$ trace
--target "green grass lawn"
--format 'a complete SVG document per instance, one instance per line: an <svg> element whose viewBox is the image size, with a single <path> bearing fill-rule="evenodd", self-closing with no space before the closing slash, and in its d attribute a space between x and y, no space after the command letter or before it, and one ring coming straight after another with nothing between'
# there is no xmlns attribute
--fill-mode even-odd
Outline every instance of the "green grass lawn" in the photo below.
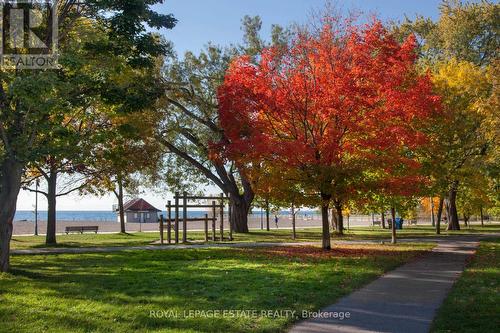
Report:
<svg viewBox="0 0 500 333"><path fill-rule="evenodd" d="M12 260L12 273L0 275L0 331L5 332L268 332L280 332L299 318L302 310L317 310L421 253L431 248L430 244L373 245L340 245L327 253L316 247L234 249L222 248L161 251L130 251L97 254L33 255L13 255ZM188 310L256 310L256 317L244 317L219 316L209 318L198 315L190 318ZM263 316L261 311L289 310L298 311L296 316Z"/></svg>
<svg viewBox="0 0 500 333"><path fill-rule="evenodd" d="M482 241L475 257L469 266L454 286L451 292L441 308L433 324L432 332L498 332L500 325L500 237L494 240Z"/></svg>
<svg viewBox="0 0 500 333"><path fill-rule="evenodd" d="M128 234L86 234L82 235L78 234L62 235L57 235L58 243L57 247L85 247L108 246L129 246L148 245L159 240L159 233L132 233ZM253 230L247 234L234 234L234 242L292 242L291 235L291 230L282 229L268 231ZM379 240L390 239L390 230L377 227L354 227L349 229L343 237L332 235L332 240L339 239L351 240L364 239L372 239ZM11 243L12 249L42 248L46 247L44 236L14 236ZM401 238L414 238L435 236L435 230L430 226L415 226L409 227L405 226L404 230L398 230L398 236ZM464 228L460 231L447 232L444 229L441 236L461 234L476 233L500 232L500 224L488 224L483 227L476 225L470 228ZM311 228L297 230L297 242L316 241L321 241L321 230L317 228ZM202 241L204 238L204 234L199 232L188 232L188 241Z"/></svg>

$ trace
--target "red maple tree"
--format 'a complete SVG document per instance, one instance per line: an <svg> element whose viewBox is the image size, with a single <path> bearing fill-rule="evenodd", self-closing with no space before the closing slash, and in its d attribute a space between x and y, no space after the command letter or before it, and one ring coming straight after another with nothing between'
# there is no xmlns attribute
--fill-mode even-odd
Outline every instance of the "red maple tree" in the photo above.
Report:
<svg viewBox="0 0 500 333"><path fill-rule="evenodd" d="M400 151L411 150L427 142L425 135L414 126L416 121L428 117L437 109L439 98L432 93L432 85L428 76L416 74L415 65L415 37L410 37L400 45L378 20L362 26L352 26L340 32L327 20L319 34L299 32L287 49L270 48L263 51L256 63L244 56L234 60L226 74L225 81L219 91L219 120L229 141L219 144L224 156L250 168L257 163L268 163L283 170L299 170L298 184L310 192L316 193L323 218L323 248L330 249L328 211L332 199L341 206L351 191L363 181L363 177L377 168L387 169L396 164L414 164L414 160Z"/></svg>

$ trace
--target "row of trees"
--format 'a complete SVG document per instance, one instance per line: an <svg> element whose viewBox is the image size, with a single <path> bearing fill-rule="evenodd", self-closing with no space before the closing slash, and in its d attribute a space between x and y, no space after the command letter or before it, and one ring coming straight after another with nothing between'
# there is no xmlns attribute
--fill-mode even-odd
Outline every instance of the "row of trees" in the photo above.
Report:
<svg viewBox="0 0 500 333"><path fill-rule="evenodd" d="M113 191L122 210L124 193L135 187L138 173L154 186L193 191L201 184L213 184L231 197L232 214L231 223L235 232L248 232L247 214L255 201L263 205L321 207L324 219L324 248L329 248L328 210L332 208L336 232L343 231L343 212L347 209L400 212L422 196L441 198L437 206L448 208L452 228L458 226L457 210L488 210L498 199L498 106L496 87L498 36L495 24L499 6L486 2L479 4L444 3L438 22L423 18L387 26L373 19L369 25L358 25L355 17L344 18L329 12L311 25L286 28L274 25L269 43L260 37L261 21L257 16L243 18L244 43L225 47L210 44L198 56L188 51L181 59L171 52L169 43L148 28L172 28L176 22L172 15L160 15L150 8L161 1L93 1L84 2L60 1L60 69L41 71L1 71L0 110L1 157L0 212L0 268L5 271L9 264L9 246L17 196L22 187L45 194L49 203L47 244L56 243L56 199L71 192L102 194ZM40 177L46 184L38 189L32 185ZM120 229L126 231L122 212Z"/></svg>
<svg viewBox="0 0 500 333"><path fill-rule="evenodd" d="M174 61L182 70L183 81L168 75L170 82L185 81L183 123L169 122L170 128L163 133L173 143L169 175L181 170L184 175L201 176L227 192L228 185L245 200L234 203L233 228L246 232L246 215L252 201L261 206L322 206L326 218L328 207L334 210L333 218L336 231L342 233L343 209L401 213L415 206L422 197L435 197L439 222L444 210L449 217L448 229L459 229L458 212L467 215L487 211L494 213L498 203L498 109L496 84L498 34L495 24L499 6L488 2L470 4L446 0L441 7L441 17L437 22L421 17L398 24L383 25L379 22L372 24L371 29L355 24L356 17L343 18L330 12L308 26L285 29L274 25L271 43L267 43L259 37L260 19L247 17L243 21L245 40L242 46L223 48L210 46L197 57L189 52L183 61ZM179 105L174 104L167 110L169 115L179 119ZM184 177L186 187L199 179ZM178 101L178 92L174 86L171 100ZM179 186L176 176L169 184ZM351 53L343 52L346 46Z"/></svg>

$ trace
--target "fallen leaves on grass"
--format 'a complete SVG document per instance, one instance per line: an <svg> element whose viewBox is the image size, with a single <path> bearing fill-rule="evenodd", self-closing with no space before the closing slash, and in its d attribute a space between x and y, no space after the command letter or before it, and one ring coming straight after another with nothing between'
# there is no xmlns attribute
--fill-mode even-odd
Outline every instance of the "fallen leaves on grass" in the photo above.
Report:
<svg viewBox="0 0 500 333"><path fill-rule="evenodd" d="M323 260L343 257L354 258L388 256L398 256L408 252L410 249L406 248L396 249L389 246L365 245L357 245L353 246L349 245L334 246L331 250L324 250L319 247L309 246L272 247L272 248L253 249L254 254L264 256L270 258L278 258L306 260ZM424 251L414 251L416 255L426 252Z"/></svg>

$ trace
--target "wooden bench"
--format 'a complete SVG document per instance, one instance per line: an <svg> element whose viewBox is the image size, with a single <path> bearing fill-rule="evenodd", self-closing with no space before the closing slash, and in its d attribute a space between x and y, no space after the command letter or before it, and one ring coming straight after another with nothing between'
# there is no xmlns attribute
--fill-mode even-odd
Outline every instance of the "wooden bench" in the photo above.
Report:
<svg viewBox="0 0 500 333"><path fill-rule="evenodd" d="M80 233L82 234L85 232L93 232L97 233L98 231L98 226L66 226L65 231L66 235L67 234L74 232Z"/></svg>
<svg viewBox="0 0 500 333"><path fill-rule="evenodd" d="M374 220L373 222L372 220L372 225L375 226L376 225L381 226L381 221L379 220Z"/></svg>
<svg viewBox="0 0 500 333"><path fill-rule="evenodd" d="M417 225L417 220L415 219L410 219L412 220L408 220L408 225Z"/></svg>

